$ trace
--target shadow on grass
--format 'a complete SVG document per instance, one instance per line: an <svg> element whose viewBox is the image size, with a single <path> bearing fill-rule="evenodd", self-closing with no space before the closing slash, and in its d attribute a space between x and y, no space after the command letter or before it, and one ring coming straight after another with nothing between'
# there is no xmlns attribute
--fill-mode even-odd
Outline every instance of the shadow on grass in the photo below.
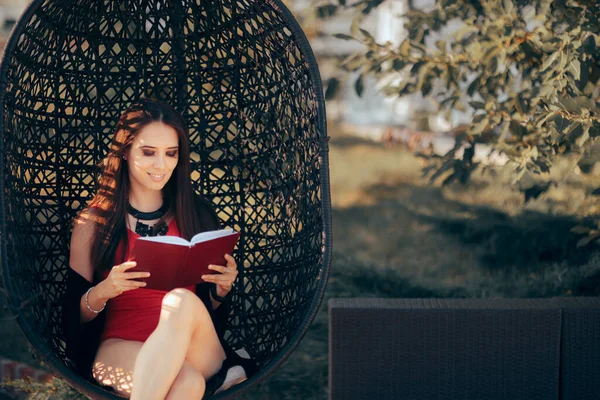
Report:
<svg viewBox="0 0 600 400"><path fill-rule="evenodd" d="M358 251L365 250L373 260L390 261L390 257L381 259L382 255L393 254L391 261L397 261L398 269L407 263L406 257L402 257L408 242L412 246L409 262L442 251L446 254L439 258L448 263L453 253L446 252L450 248L457 252L468 253L471 257L468 261L476 261L477 267L498 270L509 267L517 267L523 271L534 271L547 263L565 263L571 266L579 266L588 262L599 250L599 246L591 245L578 249L576 245L581 236L570 231L582 222L571 216L548 215L540 212L526 210L515 216L486 206L470 205L447 199L439 188L418 186L407 184L392 186L379 184L371 186L368 191L375 203L371 205L354 207L342 210L334 210L334 239L344 247L346 242L358 247ZM465 257L456 257L453 262L464 262ZM392 249L387 242L394 243ZM592 223L591 219L583 222Z"/></svg>
<svg viewBox="0 0 600 400"><path fill-rule="evenodd" d="M362 146L366 146L374 148L384 148L383 144L375 141L363 138L357 136L353 136L347 135L349 136L337 136L331 137L329 143L340 148L347 148L360 145Z"/></svg>

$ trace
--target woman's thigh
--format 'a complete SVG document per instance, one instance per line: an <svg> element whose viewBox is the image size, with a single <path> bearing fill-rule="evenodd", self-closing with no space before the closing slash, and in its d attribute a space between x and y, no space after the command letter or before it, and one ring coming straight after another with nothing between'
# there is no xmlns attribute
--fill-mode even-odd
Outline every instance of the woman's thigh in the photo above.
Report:
<svg viewBox="0 0 600 400"><path fill-rule="evenodd" d="M95 359L92 372L95 379L102 385L110 386L121 395L128 397L131 394L133 370L137 356L144 342L119 339L115 338L103 341L100 346Z"/></svg>
<svg viewBox="0 0 600 400"><path fill-rule="evenodd" d="M191 339L185 360L200 372L208 380L220 370L222 363L226 357L225 353L222 347L211 320L207 322L213 327L207 331L203 329L201 330L196 330Z"/></svg>
<svg viewBox="0 0 600 400"><path fill-rule="evenodd" d="M195 322L196 326L194 327L192 335L185 359L188 362L195 368L208 380L219 371L222 363L226 356L219 339L212 320L203 302L196 295L186 291L187 300L191 302L193 307L183 308L195 314L185 318Z"/></svg>
<svg viewBox="0 0 600 400"><path fill-rule="evenodd" d="M98 350L93 367L93 376L101 384L112 387L116 392L125 397L129 397L132 390L132 379L136 358L143 344L142 342L114 338L103 341ZM184 370L192 370L197 371L189 361L185 360L180 373Z"/></svg>

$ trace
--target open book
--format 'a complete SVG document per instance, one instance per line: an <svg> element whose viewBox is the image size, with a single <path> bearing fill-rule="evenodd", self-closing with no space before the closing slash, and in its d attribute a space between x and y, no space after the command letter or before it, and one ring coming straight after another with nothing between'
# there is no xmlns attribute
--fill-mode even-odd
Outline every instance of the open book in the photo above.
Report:
<svg viewBox="0 0 600 400"><path fill-rule="evenodd" d="M240 236L240 232L235 232L231 229L202 232L197 234L189 241L177 236L166 236L140 237L135 240L130 259L136 261L137 265L128 271L139 271L150 272L151 277L138 279L147 283L145 288L169 291L174 288L194 285L203 282L202 275L220 273L207 268L211 264L226 266L224 255L231 254Z"/></svg>

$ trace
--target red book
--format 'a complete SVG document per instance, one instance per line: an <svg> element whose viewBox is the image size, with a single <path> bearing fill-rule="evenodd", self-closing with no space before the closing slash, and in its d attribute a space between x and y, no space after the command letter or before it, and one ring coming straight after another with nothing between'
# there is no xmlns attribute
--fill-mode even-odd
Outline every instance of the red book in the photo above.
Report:
<svg viewBox="0 0 600 400"><path fill-rule="evenodd" d="M139 271L150 272L151 277L139 279L148 283L144 288L168 291L175 288L195 285L203 282L202 275L220 273L207 268L211 264L226 266L225 254L231 255L240 236L240 232L235 232L231 229L220 230L204 232L197 234L189 241L181 237L173 236L140 237L135 240L131 255L130 260L136 260L137 266L127 271Z"/></svg>

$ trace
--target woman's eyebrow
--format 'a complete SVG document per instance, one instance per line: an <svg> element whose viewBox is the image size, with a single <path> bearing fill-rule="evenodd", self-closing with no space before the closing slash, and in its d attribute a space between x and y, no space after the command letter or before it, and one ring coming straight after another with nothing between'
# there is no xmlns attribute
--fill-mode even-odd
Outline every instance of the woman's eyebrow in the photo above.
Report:
<svg viewBox="0 0 600 400"><path fill-rule="evenodd" d="M138 147L141 148L147 148L156 149L156 147L152 146L145 145L143 146ZM167 148L168 149L178 149L178 146L175 146Z"/></svg>

